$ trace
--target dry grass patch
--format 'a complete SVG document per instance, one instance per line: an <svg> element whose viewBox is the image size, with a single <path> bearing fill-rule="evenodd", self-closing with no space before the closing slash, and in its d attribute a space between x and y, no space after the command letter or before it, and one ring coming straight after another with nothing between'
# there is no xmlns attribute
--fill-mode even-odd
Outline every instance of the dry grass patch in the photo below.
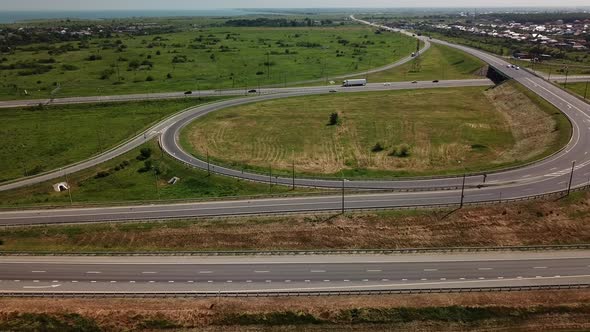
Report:
<svg viewBox="0 0 590 332"><path fill-rule="evenodd" d="M490 170L515 165L548 155L561 147L563 142L562 136L569 137L569 124L547 105L530 98L516 83L508 83L492 89L478 87L396 91L314 96L281 99L229 108L208 115L188 126L182 136L183 145L194 154L202 157L208 154L214 162L266 172L272 167L274 174L290 174L294 162L296 172L306 175L314 174L340 176L342 171L346 177L365 176L374 177L461 173L467 171ZM339 124L335 126L328 125L330 114L339 113Z"/></svg>
<svg viewBox="0 0 590 332"><path fill-rule="evenodd" d="M66 317L72 315L93 323L102 330L108 331L158 329L164 326L186 329L236 331L246 329L242 324L227 324L228 319L240 315L258 316L292 312L300 316L313 317L324 322L318 325L296 323L272 327L273 330L294 331L307 331L336 330L344 328L357 331L382 330L389 328L420 331L431 330L453 330L462 329L494 331L510 328L521 328L525 330L559 328L577 329L590 327L587 303L590 299L590 290L572 291L540 291L512 293L453 294L385 296L298 298L226 299L19 299L0 299L0 325L25 313L32 315L47 315L43 317ZM478 319L474 321L462 321L453 315L453 311L480 309L508 308L508 314L490 319ZM398 321L390 314L396 310L412 310L421 315L438 308L449 311L447 322L418 315L409 321ZM342 314L352 312L370 312L382 314L392 322L373 324L346 322ZM247 326L252 331L265 330L263 326ZM522 316L516 315L523 310L530 310L529 314Z"/></svg>

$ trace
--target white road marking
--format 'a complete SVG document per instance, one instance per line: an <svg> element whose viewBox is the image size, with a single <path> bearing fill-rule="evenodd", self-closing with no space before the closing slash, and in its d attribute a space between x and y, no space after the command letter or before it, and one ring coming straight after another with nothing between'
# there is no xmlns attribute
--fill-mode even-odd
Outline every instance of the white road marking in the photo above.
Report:
<svg viewBox="0 0 590 332"><path fill-rule="evenodd" d="M157 272L152 272L146 271L148 272L142 272L142 274L157 274Z"/></svg>
<svg viewBox="0 0 590 332"><path fill-rule="evenodd" d="M382 272L382 270L367 270L367 272Z"/></svg>
<svg viewBox="0 0 590 332"><path fill-rule="evenodd" d="M31 271L31 273L46 273L46 271Z"/></svg>
<svg viewBox="0 0 590 332"><path fill-rule="evenodd" d="M493 268L478 268L478 270L482 271L489 270L493 270Z"/></svg>
<svg viewBox="0 0 590 332"><path fill-rule="evenodd" d="M324 273L327 271L323 270L311 270L310 273Z"/></svg>
<svg viewBox="0 0 590 332"><path fill-rule="evenodd" d="M90 271L86 272L86 274L101 274L101 272L97 271Z"/></svg>
<svg viewBox="0 0 590 332"><path fill-rule="evenodd" d="M433 272L438 271L438 269L424 269L425 272Z"/></svg>
<svg viewBox="0 0 590 332"><path fill-rule="evenodd" d="M212 271L201 271L198 273L203 274L211 274L214 272Z"/></svg>
<svg viewBox="0 0 590 332"><path fill-rule="evenodd" d="M533 267L533 269L547 269L547 267L545 266L541 266L537 267Z"/></svg>
<svg viewBox="0 0 590 332"><path fill-rule="evenodd" d="M23 289L39 289L52 288L56 288L61 286L61 284L57 284L59 285L42 286L23 286Z"/></svg>
<svg viewBox="0 0 590 332"><path fill-rule="evenodd" d="M268 273L271 271L254 271L254 273Z"/></svg>

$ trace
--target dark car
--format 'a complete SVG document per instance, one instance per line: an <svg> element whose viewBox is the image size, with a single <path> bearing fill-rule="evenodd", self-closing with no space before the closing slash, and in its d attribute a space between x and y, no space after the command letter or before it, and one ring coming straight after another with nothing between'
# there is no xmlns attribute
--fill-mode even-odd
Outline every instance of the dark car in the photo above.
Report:
<svg viewBox="0 0 590 332"><path fill-rule="evenodd" d="M328 92L332 93L336 93L337 91L338 90L333 90L333 89Z"/></svg>
<svg viewBox="0 0 590 332"><path fill-rule="evenodd" d="M255 93L258 91L254 89L251 90L249 90L248 93Z"/></svg>
<svg viewBox="0 0 590 332"><path fill-rule="evenodd" d="M183 95L191 95L192 93L192 91L187 91L183 93L185 94Z"/></svg>
<svg viewBox="0 0 590 332"><path fill-rule="evenodd" d="M431 82L435 83L439 83L439 80L434 80Z"/></svg>

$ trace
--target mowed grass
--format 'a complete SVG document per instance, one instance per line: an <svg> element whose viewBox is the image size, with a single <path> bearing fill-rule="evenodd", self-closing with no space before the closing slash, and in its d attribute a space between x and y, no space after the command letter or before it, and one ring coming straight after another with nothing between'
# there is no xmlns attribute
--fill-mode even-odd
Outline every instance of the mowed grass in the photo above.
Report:
<svg viewBox="0 0 590 332"><path fill-rule="evenodd" d="M485 73L481 70L486 67L486 64L477 58L458 50L443 45L431 44L431 48L422 55L416 58L410 62L398 67L385 71L368 75L368 79L372 82L428 80L443 80L464 79L481 78L485 77Z"/></svg>
<svg viewBox="0 0 590 332"><path fill-rule="evenodd" d="M586 99L590 98L590 82L579 82L577 83L568 83L565 87L572 92L576 93L577 94L582 98L586 97ZM560 87L564 87L564 83L559 83Z"/></svg>
<svg viewBox="0 0 590 332"><path fill-rule="evenodd" d="M409 55L415 47L415 39L400 34L386 33L376 34L372 28L358 25L336 27L306 28L205 28L184 32L145 36L133 36L121 35L106 39L91 39L87 45L75 42L51 45L32 45L18 48L13 54L1 54L0 66L8 66L25 63L51 68L47 73L22 76L28 69L3 69L0 73L0 99L33 98L48 98L60 83L61 88L56 91L55 97L91 95L103 95L208 89L257 87L261 85L286 83L312 79L326 79L331 76L362 71L387 64ZM49 48L69 47L65 53L49 55Z"/></svg>
<svg viewBox="0 0 590 332"><path fill-rule="evenodd" d="M292 98L245 105L216 112L197 120L186 128L181 136L182 144L195 155L202 157L208 153L212 160L224 164L268 173L271 166L274 173L290 174L293 162L297 173L308 175L360 177L388 177L459 173L490 170L519 164L545 156L561 148L570 138L570 124L560 112L531 95L515 83L508 83L492 89L476 87L337 94ZM339 124L334 126L327 125L332 112L339 113Z"/></svg>
<svg viewBox="0 0 590 332"><path fill-rule="evenodd" d="M209 176L206 171L202 171L190 168L178 162L167 155L162 153L156 141L151 141L139 148L98 166L68 175L67 179L72 188L72 200L74 205L81 206L97 203L110 203L140 201L168 201L182 199L192 199L235 196L245 196L287 193L291 188L254 183L215 175ZM65 176L54 180L23 188L0 192L0 206L7 208L30 206L70 206L69 192L53 192L52 184L67 180ZM146 172L146 161L137 159L142 148L149 148L152 153L148 161L152 169ZM175 186L167 183L173 177L179 177L180 181ZM153 170L158 169L157 175Z"/></svg>
<svg viewBox="0 0 590 332"><path fill-rule="evenodd" d="M220 99L211 97L202 99L184 99L161 101L87 104L5 109L0 110L0 120L3 124L0 128L0 182L49 171L80 161L107 150L165 117L189 107Z"/></svg>

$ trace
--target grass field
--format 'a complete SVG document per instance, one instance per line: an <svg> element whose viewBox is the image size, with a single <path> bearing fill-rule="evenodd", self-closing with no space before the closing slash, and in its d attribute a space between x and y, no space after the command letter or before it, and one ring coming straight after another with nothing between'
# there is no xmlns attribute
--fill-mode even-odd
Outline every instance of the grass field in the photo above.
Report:
<svg viewBox="0 0 590 332"><path fill-rule="evenodd" d="M424 54L407 64L385 71L368 75L368 79L372 82L430 80L436 79L441 80L461 79L480 78L485 77L485 72L481 73L486 64L480 60L461 51L442 45L432 44L431 48Z"/></svg>
<svg viewBox="0 0 590 332"><path fill-rule="evenodd" d="M586 99L590 99L590 82L582 82L578 83L568 83L566 87L569 90L577 94L582 98L586 97ZM560 83L559 85L563 87L564 87L564 84Z"/></svg>
<svg viewBox="0 0 590 332"><path fill-rule="evenodd" d="M383 249L406 248L515 246L579 244L590 242L590 193L571 194L567 199L557 200L552 199L486 207L471 207L449 214L449 210L399 211L388 211L353 213L342 215L331 215L327 214L292 216L244 217L229 219L194 219L169 221L158 223L105 223L86 225L65 225L0 228L0 250L15 251L62 251L66 252L87 251L195 251L218 250L308 250L331 249ZM155 190L147 185L142 188L150 193Z"/></svg>
<svg viewBox="0 0 590 332"><path fill-rule="evenodd" d="M75 205L85 205L89 203L113 203L117 202L189 199L267 194L271 193L275 194L289 192L290 188L260 184L219 176L208 176L207 172L197 170L184 166L167 155L161 153L157 143L153 141L148 143L141 147L96 167L68 175L68 182L72 187L72 200ZM18 207L35 205L56 206L70 205L70 200L67 192L58 193L53 191L52 184L65 180L66 177L24 188L0 192L0 207ZM138 160L141 148L147 148L152 150L150 158L146 161ZM177 185L170 185L166 182L173 177L177 177L181 179ZM157 168L159 174L155 174L153 170L145 170L146 166L151 166Z"/></svg>
<svg viewBox="0 0 590 332"><path fill-rule="evenodd" d="M0 110L0 120L2 124L0 131L0 182L55 169L87 158L105 151L137 133L163 118L191 106L220 99L221 98L205 98L200 101L196 99L185 99L162 101L110 103L22 108Z"/></svg>
<svg viewBox="0 0 590 332"><path fill-rule="evenodd" d="M231 108L210 114L187 127L181 137L182 144L198 157L208 154L215 162L267 172L271 166L277 172L290 173L294 162L297 172L304 174L356 177L373 177L460 173L495 169L528 161L544 156L560 148L570 139L570 125L563 115L516 84L511 83L492 89L478 87L340 94L284 99ZM327 125L332 112L339 112L339 124L333 126Z"/></svg>
<svg viewBox="0 0 590 332"><path fill-rule="evenodd" d="M574 290L511 292L486 292L451 294L416 294L365 296L234 298L102 299L98 298L70 299L41 298L29 299L6 298L0 300L0 329L10 331L85 332L106 331L144 331L261 332L265 331L292 332L347 331L353 332L398 331L470 331L474 332L507 331L586 331L590 326L589 290Z"/></svg>
<svg viewBox="0 0 590 332"><path fill-rule="evenodd" d="M59 83L61 87L54 96L100 95L205 89L255 87L262 85L326 78L339 74L359 72L393 62L410 54L416 47L415 39L399 34L382 33L377 35L372 28L357 25L336 27L312 28L202 28L187 32L141 37L123 35L107 39L93 39L84 44L72 43L20 47L12 54L3 54L0 58L0 99L33 98L47 98ZM49 54L49 46L59 50Z"/></svg>

